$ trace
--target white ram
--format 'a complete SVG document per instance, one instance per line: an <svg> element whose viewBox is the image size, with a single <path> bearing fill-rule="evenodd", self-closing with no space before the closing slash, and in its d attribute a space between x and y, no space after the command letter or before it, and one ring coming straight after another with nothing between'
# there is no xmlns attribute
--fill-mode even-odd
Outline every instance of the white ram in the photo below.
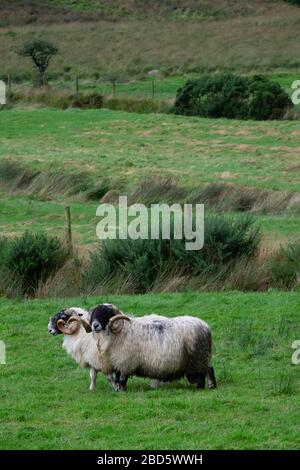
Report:
<svg viewBox="0 0 300 470"><path fill-rule="evenodd" d="M117 373L116 379L118 390L125 390L128 377L133 375L152 378L161 381L177 380L185 376L190 383L195 383L198 388L204 388L206 376L209 388L216 388L216 382L213 368L211 364L212 348L212 337L210 327L203 321L195 317L183 316L172 318L156 315L150 315L139 318L126 316L111 304L103 304L94 308L91 313L90 320L94 338L105 366L104 371L108 374Z"/></svg>
<svg viewBox="0 0 300 470"><path fill-rule="evenodd" d="M64 309L49 319L48 328L48 332L53 335L64 334L63 347L67 352L81 367L89 369L90 377L90 390L94 391L96 387L96 383L97 373L103 371L103 360L100 356L96 343L92 339L91 335L87 335L87 331L91 331L88 323L89 321L89 313L85 310L75 307ZM114 388L115 384L112 374L107 374L107 378ZM71 317L80 319L81 324L77 322L67 323Z"/></svg>

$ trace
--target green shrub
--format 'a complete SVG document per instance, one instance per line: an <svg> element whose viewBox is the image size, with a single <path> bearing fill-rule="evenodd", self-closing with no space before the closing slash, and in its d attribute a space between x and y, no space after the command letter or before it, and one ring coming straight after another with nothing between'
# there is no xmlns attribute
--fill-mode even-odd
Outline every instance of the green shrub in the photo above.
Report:
<svg viewBox="0 0 300 470"><path fill-rule="evenodd" d="M291 288L295 286L298 281L300 277L300 240L290 244L286 247L281 249L278 255L272 260L270 264L271 278L275 285L279 288Z"/></svg>
<svg viewBox="0 0 300 470"><path fill-rule="evenodd" d="M8 253L10 245L10 241L8 238L0 236L0 270L5 263Z"/></svg>
<svg viewBox="0 0 300 470"><path fill-rule="evenodd" d="M243 77L231 74L217 74L215 75L205 74L198 79L187 81L183 87L178 90L174 107L175 114L192 115L214 118L251 119L259 120L274 119L279 119L283 118L286 112L292 105L289 97L285 91L276 83L262 76Z"/></svg>
<svg viewBox="0 0 300 470"><path fill-rule="evenodd" d="M253 227L253 221L250 217L240 218L231 218L220 216L208 216L205 222L205 244L202 250L188 252L185 248L185 240L176 240L171 236L171 240L165 240L161 238L157 240L105 240L101 245L98 251L91 253L90 265L84 276L84 285L88 286L93 289L104 284L109 280L117 277L130 279L135 291L143 293L152 288L157 278L168 271L174 271L174 267L190 275L196 275L204 271L214 274L228 264L237 260L241 257L248 257L253 256L258 246L259 236L258 230Z"/></svg>
<svg viewBox="0 0 300 470"><path fill-rule="evenodd" d="M284 0L287 2L295 5L299 5L300 7L300 0Z"/></svg>
<svg viewBox="0 0 300 470"><path fill-rule="evenodd" d="M173 245L172 250L179 261L181 265L185 265L187 269L191 269L196 274L200 274L203 269L207 271L215 272L230 262L237 260L243 257L247 258L255 253L259 242L259 234L258 229L253 228L253 220L250 216L235 218L220 216L208 216L205 221L205 242L202 250L196 251L186 251L185 244L177 240L173 241Z"/></svg>
<svg viewBox="0 0 300 470"><path fill-rule="evenodd" d="M33 234L26 232L22 236L11 241L5 256L2 268L9 272L12 278L19 281L22 289L22 294L32 296L38 287L40 282L45 282L49 276L53 274L64 264L68 257L68 253L59 239L55 237L51 237L44 233Z"/></svg>

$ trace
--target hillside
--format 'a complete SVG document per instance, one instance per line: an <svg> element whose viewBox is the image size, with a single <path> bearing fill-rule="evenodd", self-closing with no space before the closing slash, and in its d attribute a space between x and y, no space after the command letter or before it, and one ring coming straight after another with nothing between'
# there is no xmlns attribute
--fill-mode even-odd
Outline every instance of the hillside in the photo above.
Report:
<svg viewBox="0 0 300 470"><path fill-rule="evenodd" d="M299 209L300 194L299 173L299 121L258 122L203 119L170 115L140 114L102 110L69 110L65 112L50 110L9 110L1 111L0 142L0 221L3 235L13 235L21 233L25 230L38 231L47 227L47 232L64 235L64 206L66 199L72 203L72 221L76 244L89 248L95 244L96 208L101 197L109 190L131 195L134 202L144 202L164 200L175 202L188 201L201 201L222 212L248 209L254 212L263 232L264 244L273 247L299 237L300 214Z"/></svg>
<svg viewBox="0 0 300 470"><path fill-rule="evenodd" d="M51 64L49 71L52 76L64 80L74 77L75 72L87 77L100 77L111 73L122 79L144 75L147 70L159 68L166 74L181 74L185 72L201 72L205 70L274 71L296 70L300 65L300 43L294 39L298 36L300 17L300 8L284 1L262 0L242 1L208 0L165 0L161 2L131 1L122 2L124 9L120 10L121 1L89 1L75 2L83 7L75 11L73 2L58 0L48 1L49 9L35 1L26 2L19 0L12 1L2 0L0 23L0 76L4 77L8 72L18 80L31 79L32 69L30 61L18 57L13 51L14 47L35 36L46 38L56 43L61 53ZM178 4L187 9L185 19L178 14ZM97 8L95 14L87 6Z"/></svg>
<svg viewBox="0 0 300 470"><path fill-rule="evenodd" d="M46 0L42 2L38 0L1 0L1 26L18 24L49 23L106 19L107 20L124 18L128 19L149 17L177 19L183 19L228 18L237 16L258 15L280 10L284 0L177 0L83 0L79 1L71 0Z"/></svg>

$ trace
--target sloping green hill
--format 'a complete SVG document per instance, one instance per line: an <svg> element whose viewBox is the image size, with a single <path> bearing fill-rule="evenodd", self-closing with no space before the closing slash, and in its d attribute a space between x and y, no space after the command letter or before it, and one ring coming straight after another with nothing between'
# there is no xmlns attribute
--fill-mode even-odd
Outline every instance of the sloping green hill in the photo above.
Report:
<svg viewBox="0 0 300 470"><path fill-rule="evenodd" d="M300 43L294 39L298 37L300 18L300 8L283 0L81 0L47 0L43 3L36 0L0 0L0 77L9 73L17 79L30 78L32 67L29 60L20 59L13 51L14 47L35 36L39 36L55 42L60 50L60 54L51 64L50 73L63 80L77 73L89 77L113 74L122 79L143 74L148 70L158 68L167 73L199 72L214 70L230 70L263 72L277 70L296 70L300 65Z"/></svg>
<svg viewBox="0 0 300 470"><path fill-rule="evenodd" d="M259 14L277 6L282 3L282 0L190 0L83 0L79 1L69 0L54 0L52 3L68 8L80 11L94 10L109 13L120 16L153 15L160 15L176 17L198 17L200 18L213 16L218 17L229 17L238 15Z"/></svg>
<svg viewBox="0 0 300 470"><path fill-rule="evenodd" d="M44 23L51 22L81 21L92 20L126 18L126 19L151 17L177 19L203 19L210 18L217 19L253 15L268 14L282 8L283 0L166 0L46 0L42 3L38 0L1 0L1 25L26 24L40 22Z"/></svg>

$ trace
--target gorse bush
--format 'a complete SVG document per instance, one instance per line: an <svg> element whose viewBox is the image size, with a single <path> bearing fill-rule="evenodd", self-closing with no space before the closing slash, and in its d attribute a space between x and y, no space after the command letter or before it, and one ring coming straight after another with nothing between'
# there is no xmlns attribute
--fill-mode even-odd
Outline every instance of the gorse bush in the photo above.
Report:
<svg viewBox="0 0 300 470"><path fill-rule="evenodd" d="M187 251L185 247L186 240L175 240L171 234L171 240L165 240L161 238L157 240L105 240L97 252L91 254L90 266L84 276L84 284L92 289L102 285L112 278L129 279L134 290L138 292L145 292L152 288L157 278L175 268L190 275L197 275L204 271L214 275L222 268L242 257L250 257L255 254L259 240L259 232L253 225L253 221L251 217L237 218L232 218L220 216L208 216L205 222L205 243L202 250L192 251Z"/></svg>
<svg viewBox="0 0 300 470"><path fill-rule="evenodd" d="M205 221L205 242L202 250L194 251L186 251L185 245L182 241L174 240L172 245L172 251L180 263L188 269L192 269L195 274L199 274L204 270L214 272L232 261L236 261L242 257L246 257L254 255L256 251L260 237L259 236L259 230L253 227L254 220L249 216L236 218L221 216L208 216Z"/></svg>
<svg viewBox="0 0 300 470"><path fill-rule="evenodd" d="M292 106L291 100L285 91L276 83L262 76L245 77L231 74L217 74L215 75L205 74L198 79L187 81L183 87L178 90L174 107L175 114L192 115L214 118L251 119L257 120L278 119L283 118L288 109Z"/></svg>
<svg viewBox="0 0 300 470"><path fill-rule="evenodd" d="M286 247L282 247L277 256L271 261L270 266L271 276L272 280L277 287L286 289L292 288L298 283L300 283L300 240L290 244Z"/></svg>
<svg viewBox="0 0 300 470"><path fill-rule="evenodd" d="M11 240L8 246L4 246L0 252L5 254L1 257L2 261L1 266L1 271L9 272L12 279L18 281L23 295L32 296L41 282L45 282L49 276L55 273L66 261L68 257L68 252L57 237L51 237L44 233L31 234L27 232L20 237Z"/></svg>

